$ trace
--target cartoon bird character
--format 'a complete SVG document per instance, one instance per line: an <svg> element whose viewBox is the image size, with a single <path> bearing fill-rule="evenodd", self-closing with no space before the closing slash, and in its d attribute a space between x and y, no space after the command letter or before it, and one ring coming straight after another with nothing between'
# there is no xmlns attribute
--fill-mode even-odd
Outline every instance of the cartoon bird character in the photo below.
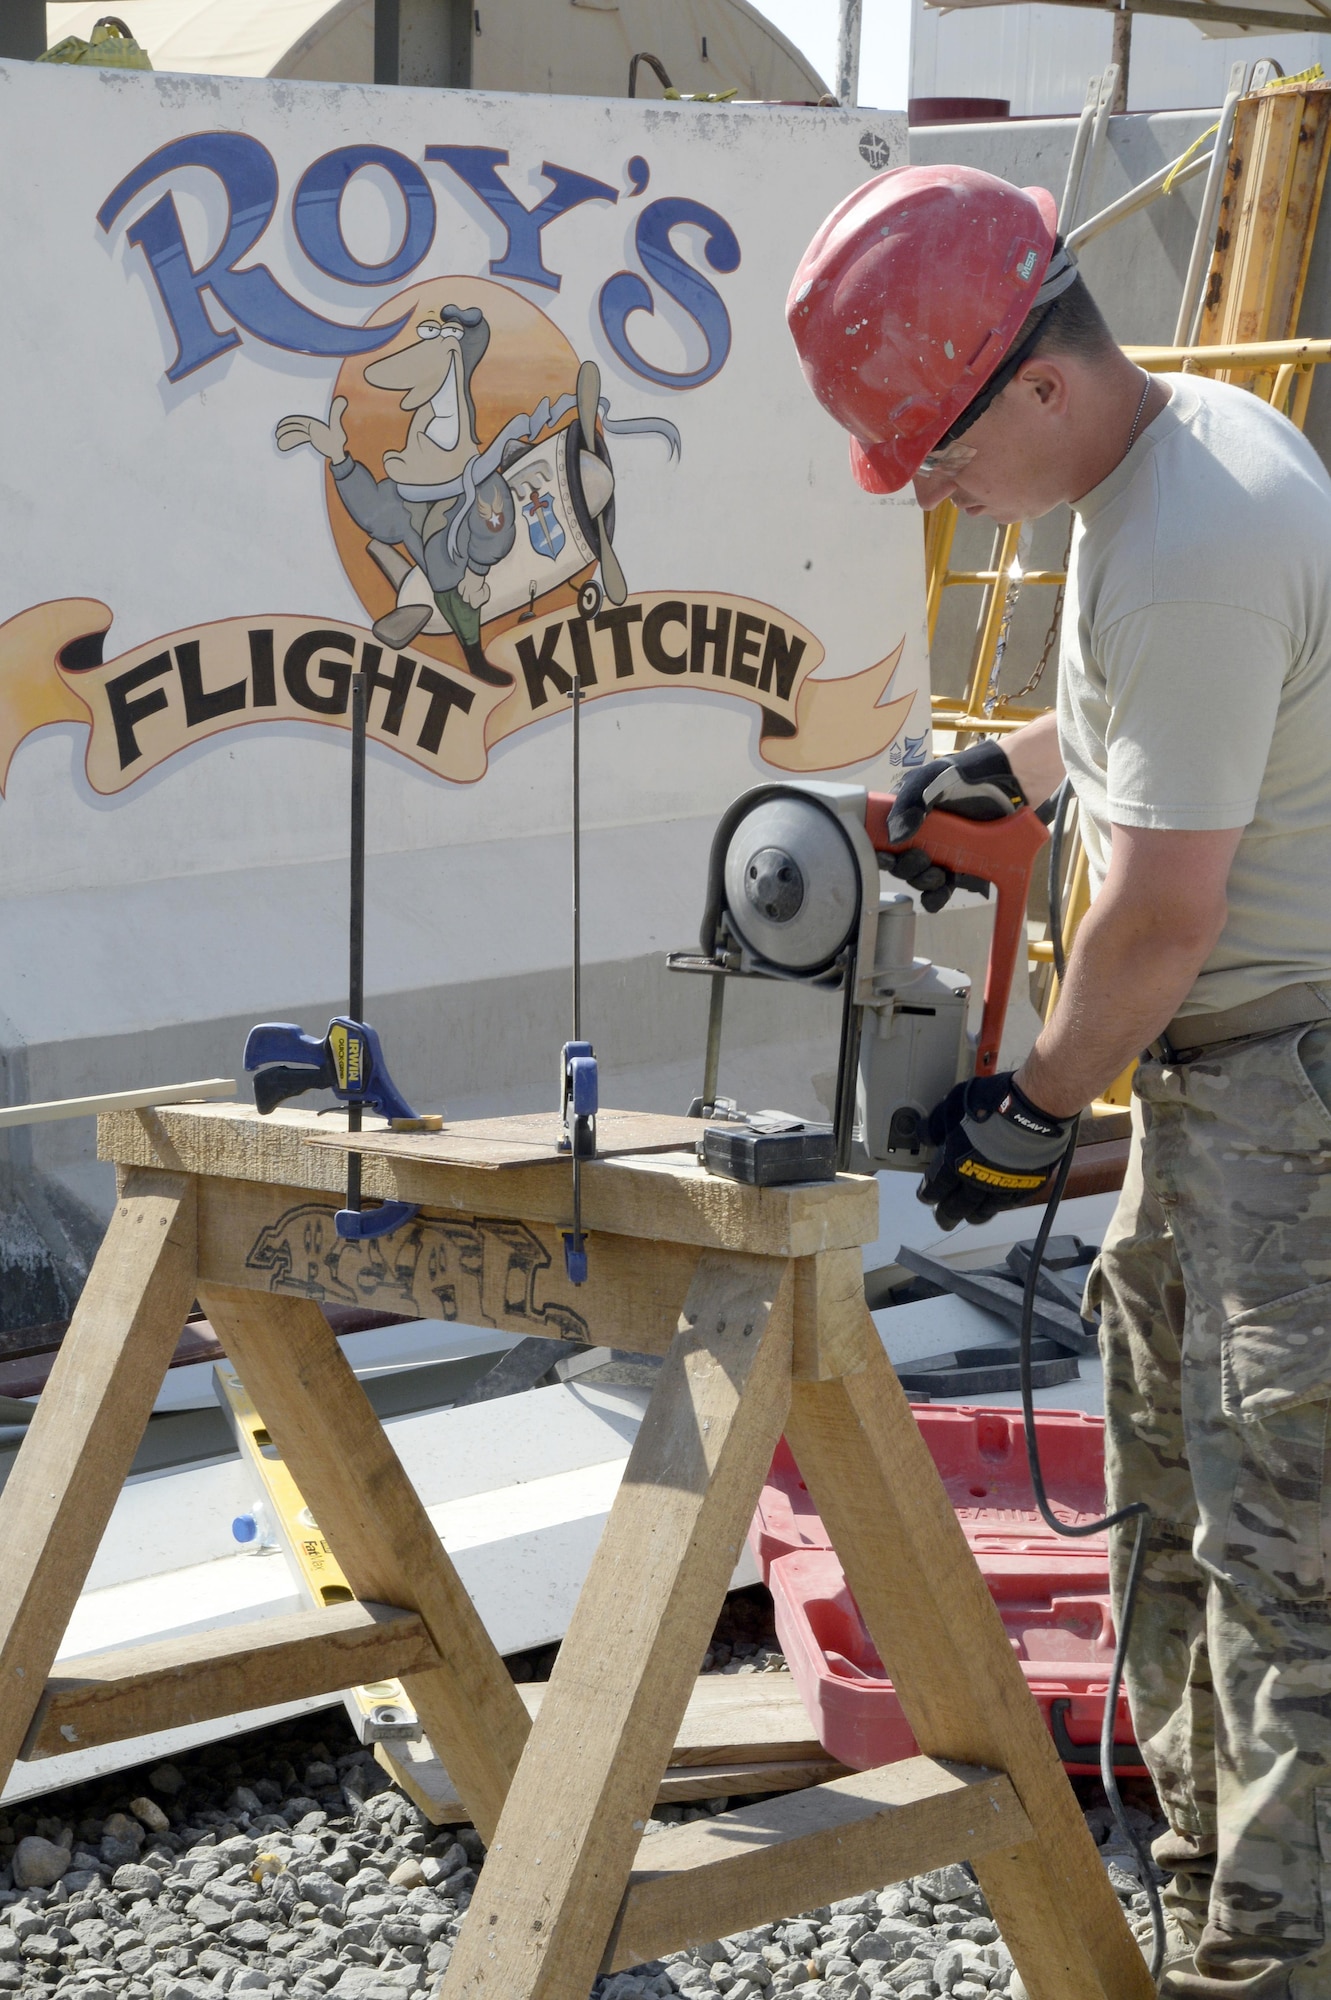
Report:
<svg viewBox="0 0 1331 2000"><path fill-rule="evenodd" d="M335 397L327 421L305 415L284 416L276 427L276 444L284 453L308 442L328 460L342 503L370 539L369 550L396 591L414 568L424 573L441 617L460 641L469 671L487 684L511 686L511 676L488 661L480 642L481 612L490 595L486 573L508 553L515 540L516 504L503 470L480 451L471 381L490 341L490 328L480 308L446 304L440 309L425 309L416 322L414 343L366 366L365 379L373 387L399 393L410 420L401 450L384 454L382 479L349 454L342 420L348 401ZM409 645L432 619L430 604L399 603L373 625L375 636L393 648Z"/></svg>

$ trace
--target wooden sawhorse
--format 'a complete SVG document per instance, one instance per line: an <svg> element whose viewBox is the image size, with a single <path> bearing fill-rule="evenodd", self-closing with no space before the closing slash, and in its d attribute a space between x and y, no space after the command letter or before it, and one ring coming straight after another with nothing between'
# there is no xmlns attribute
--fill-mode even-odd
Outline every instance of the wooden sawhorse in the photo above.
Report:
<svg viewBox="0 0 1331 2000"><path fill-rule="evenodd" d="M599 1158L583 1170L590 1281L566 1284L558 1227L567 1221L568 1164L452 1130L436 1135L362 1134L365 1197L417 1201L422 1212L392 1237L353 1246L334 1235L347 1140L308 1113L211 1106L110 1115L100 1148L122 1168L119 1204L0 1505L0 1781L24 1746L98 1742L397 1674L490 1849L440 2000L584 2000L596 1974L964 1858L971 1861L1033 2000L1149 2000L1153 1986L995 1609L863 1303L860 1245L876 1233L876 1187L867 1179L759 1190L711 1178L685 1154ZM664 1355L664 1363L544 1700L533 1725L319 1308L330 1297ZM103 1656L51 1678L58 1647L196 1294L359 1600L287 1619L278 1641L260 1626ZM923 1755L639 1841L774 1449L784 1430Z"/></svg>

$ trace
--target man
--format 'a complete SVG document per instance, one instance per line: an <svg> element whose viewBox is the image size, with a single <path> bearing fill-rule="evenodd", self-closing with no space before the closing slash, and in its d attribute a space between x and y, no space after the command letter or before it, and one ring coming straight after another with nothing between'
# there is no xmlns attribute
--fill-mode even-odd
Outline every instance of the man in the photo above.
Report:
<svg viewBox="0 0 1331 2000"><path fill-rule="evenodd" d="M1090 1284L1103 1318L1109 1507L1145 1499L1155 1516L1126 1671L1134 1721L1170 1827L1155 1852L1170 1881L1171 1961L1162 1990L1180 2000L1326 2000L1331 1990L1331 1485L1325 1468L1331 1383L1331 484L1311 447L1253 395L1194 376L1149 379L1118 350L1056 235L1053 200L962 167L885 173L830 216L797 272L787 312L806 375L823 404L850 433L854 475L871 493L902 489L1002 522L1037 518L1065 500L1077 513L1063 623L1057 711L1004 739L937 760L903 782L891 831L904 837L933 805L988 813L1043 800L1070 775L1097 894L1075 942L1056 1011L1017 1073L958 1087L933 1116L940 1154L922 1191L945 1224L988 1215L1044 1181L1067 1144L1072 1119L1141 1053L1125 1189ZM1123 1584L1131 1524L1114 1537L1115 1591ZM918 882L935 906L950 884L935 870Z"/></svg>

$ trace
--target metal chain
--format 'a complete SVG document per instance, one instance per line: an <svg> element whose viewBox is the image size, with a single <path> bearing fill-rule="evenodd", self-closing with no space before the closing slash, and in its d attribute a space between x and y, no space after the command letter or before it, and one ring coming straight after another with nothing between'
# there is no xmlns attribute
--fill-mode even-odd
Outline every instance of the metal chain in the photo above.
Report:
<svg viewBox="0 0 1331 2000"><path fill-rule="evenodd" d="M1066 583L1064 581L1057 588L1052 617L1034 673L1025 685L1004 699L1008 701L1018 701L1035 690L1041 681L1060 630ZM1070 518L1067 540L1061 566L1065 573L1065 578L1070 557L1075 517Z"/></svg>

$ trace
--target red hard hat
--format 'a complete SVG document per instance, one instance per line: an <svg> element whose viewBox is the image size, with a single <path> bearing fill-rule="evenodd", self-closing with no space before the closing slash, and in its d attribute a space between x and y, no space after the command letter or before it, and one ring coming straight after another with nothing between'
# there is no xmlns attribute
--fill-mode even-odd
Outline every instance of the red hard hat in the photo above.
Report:
<svg viewBox="0 0 1331 2000"><path fill-rule="evenodd" d="M1028 313L1066 289L1076 274L1075 262L1061 250L1054 270L1056 203L1043 188L1020 189L983 171L961 166L895 168L866 182L837 207L819 229L796 271L787 302L787 319L806 376L817 398L851 436L851 467L861 488L878 494L900 490L999 369Z"/></svg>

